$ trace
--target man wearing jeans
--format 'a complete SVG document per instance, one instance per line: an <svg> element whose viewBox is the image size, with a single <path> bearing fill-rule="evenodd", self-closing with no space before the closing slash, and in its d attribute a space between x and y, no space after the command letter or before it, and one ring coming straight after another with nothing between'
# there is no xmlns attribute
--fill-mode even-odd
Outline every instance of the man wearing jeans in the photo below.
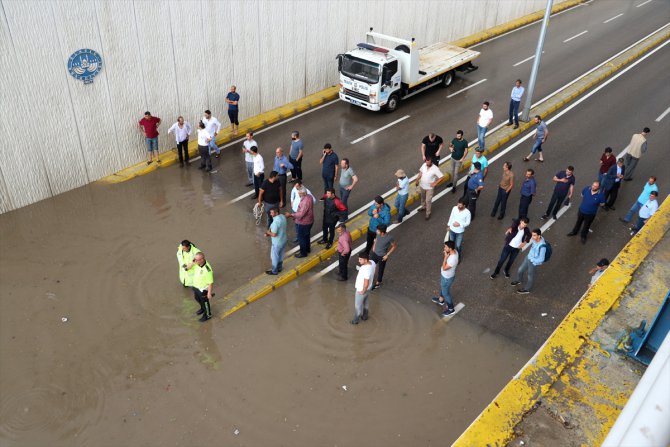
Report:
<svg viewBox="0 0 670 447"><path fill-rule="evenodd" d="M528 294L533 287L535 271L535 269L544 263L546 252L546 245L540 229L533 229L531 237L531 246L528 254L519 268L517 272L517 279L509 284L513 286L520 285L524 274L527 272L527 281L525 286L517 290L517 294Z"/></svg>
<svg viewBox="0 0 670 447"><path fill-rule="evenodd" d="M536 193L536 181L534 177L534 170L529 168L526 172L526 175L521 187L520 194L519 214L518 218L520 219L528 216L528 210L533 197Z"/></svg>
<svg viewBox="0 0 670 447"><path fill-rule="evenodd" d="M265 274L272 275L276 275L283 270L283 263L284 251L287 243L286 228L286 216L279 214L279 209L276 207L270 207L270 214L272 218L272 222L269 229L265 231L265 235L271 238L271 260L272 266L271 270L267 270Z"/></svg>
<svg viewBox="0 0 670 447"><path fill-rule="evenodd" d="M359 267L360 265L355 284L355 309L354 318L351 322L351 324L357 325L360 320L367 321L369 316L369 304L368 300L369 292L372 286L375 269L375 264L369 260L369 255L365 252L359 254Z"/></svg>
<svg viewBox="0 0 670 447"><path fill-rule="evenodd" d="M358 178L354 171L350 166L348 158L343 158L340 162L341 171L339 181L340 197L343 203L348 207L348 199L349 195L352 190L356 185L358 181Z"/></svg>
<svg viewBox="0 0 670 447"><path fill-rule="evenodd" d="M546 142L549 134L548 128L545 122L543 122L540 115L537 115L533 118L536 125L536 129L534 135L535 140L530 152L528 156L524 157L525 162L529 161L530 159L536 152L539 153L538 157L536 160L540 162L544 161L543 159L542 144Z"/></svg>
<svg viewBox="0 0 670 447"><path fill-rule="evenodd" d="M339 166L339 159L336 153L334 152L330 143L326 143L324 146L323 153L319 163L322 165L322 177L324 184L324 192L334 187L334 181L337 177Z"/></svg>
<svg viewBox="0 0 670 447"><path fill-rule="evenodd" d="M228 105L228 114L231 124L231 133L236 133L238 130L239 122L238 118L239 110L239 103L240 95L236 91L236 85L231 86L230 91L226 96L225 101Z"/></svg>
<svg viewBox="0 0 670 447"><path fill-rule="evenodd" d="M395 201L395 206L398 211L397 218L397 222L401 223L406 214L406 210L405 207L408 199L409 189L409 181L403 169L398 169L395 174L396 178L396 187L397 195Z"/></svg>
<svg viewBox="0 0 670 447"><path fill-rule="evenodd" d="M658 191L658 188L656 184L656 176L651 176L648 181L644 186L642 193L639 196L635 204L633 205L624 218L619 218L619 220L625 223L629 223L633 217L648 200L650 195L652 191Z"/></svg>
<svg viewBox="0 0 670 447"><path fill-rule="evenodd" d="M151 164L155 153L156 163L160 163L158 148L158 127L161 123L161 119L157 117L153 117L149 111L147 111L142 119L138 123L139 129L144 131L148 154L148 159L147 164Z"/></svg>
<svg viewBox="0 0 670 447"><path fill-rule="evenodd" d="M642 228L649 218L650 218L655 214L659 207L657 199L658 193L657 191L651 191L649 199L640 209L638 215L638 219L636 225L630 229L631 231L630 235L632 236L636 234Z"/></svg>
<svg viewBox="0 0 670 447"><path fill-rule="evenodd" d="M297 258L305 258L310 251L310 233L314 220L313 206L315 201L309 190L300 184L293 189L292 193L297 190L298 200L298 205L293 205L294 201L292 198L292 203L293 213L286 212L286 217L293 217L295 224L297 241L300 249L299 253L294 256Z"/></svg>
<svg viewBox="0 0 670 447"><path fill-rule="evenodd" d="M551 216L555 221L557 218L557 214L566 199L571 199L574 190L575 178L573 174L574 170L574 166L568 166L565 170L559 171L552 179L555 184L554 190L548 206L545 213L540 219L545 220Z"/></svg>
<svg viewBox="0 0 670 447"><path fill-rule="evenodd" d="M300 135L298 131L293 131L291 135L291 146L289 154L289 160L294 167L291 172L292 174L292 178L291 182L295 182L297 180L302 180L303 177L301 168L303 156L304 144L300 138Z"/></svg>
<svg viewBox="0 0 670 447"><path fill-rule="evenodd" d="M483 152L485 149L485 136L488 128L491 123L493 118L493 114L489 106L489 102L485 101L482 105L477 120L477 126L478 143L479 147Z"/></svg>
<svg viewBox="0 0 670 447"><path fill-rule="evenodd" d="M454 139L452 139L449 145L449 149L451 154L451 166L452 166L450 183L447 187L453 186L452 190L452 194L455 194L458 187L458 175L462 166L463 161L465 160L469 152L468 143L464 138L464 134L462 130L458 130Z"/></svg>
<svg viewBox="0 0 670 447"><path fill-rule="evenodd" d="M456 206L453 207L447 225L447 231L444 242L453 241L460 257L461 253L461 248L464 232L471 222L471 213L466 207L466 201L462 198L460 198Z"/></svg>
<svg viewBox="0 0 670 447"><path fill-rule="evenodd" d="M523 218L518 220L513 220L512 224L507 230L505 234L505 244L503 248L498 262L494 272L490 275L490 279L496 279L506 260L507 263L503 271L506 279L510 277L510 270L516 258L525 245L531 240L531 233L528 227L529 218Z"/></svg>
<svg viewBox="0 0 670 447"><path fill-rule="evenodd" d="M459 262L459 257L453 241L445 242L443 261L441 267L440 290L440 297L432 297L433 302L441 306L446 306L446 307L441 314L442 317L446 317L454 313L455 311L452 298L450 294L450 289L455 278L456 269Z"/></svg>
<svg viewBox="0 0 670 447"><path fill-rule="evenodd" d="M290 169L293 169L293 165L289 161L288 157L285 156L281 147L278 147L275 152L276 155L274 161L273 170L277 172L284 199L285 204L287 195L286 191L287 179L287 175Z"/></svg>
<svg viewBox="0 0 670 447"><path fill-rule="evenodd" d="M377 226L377 236L373 244L370 254L370 259L378 264L377 279L372 289L375 289L381 287L386 263L391 254L397 249L397 243L394 239L393 236L387 233L387 227L384 223Z"/></svg>
<svg viewBox="0 0 670 447"><path fill-rule="evenodd" d="M204 113L204 117L200 120L205 124L205 128L212 137L209 143L210 155L214 152L216 153L216 158L220 158L220 150L215 141L216 137L220 131L221 125L217 118L213 117L210 110L206 110Z"/></svg>
<svg viewBox="0 0 670 447"><path fill-rule="evenodd" d="M524 93L524 87L522 87L522 81L519 79L517 79L513 88L511 92L511 98L509 108L509 116L507 125L509 126L513 124L514 120L514 129L519 128L518 113L521 99Z"/></svg>

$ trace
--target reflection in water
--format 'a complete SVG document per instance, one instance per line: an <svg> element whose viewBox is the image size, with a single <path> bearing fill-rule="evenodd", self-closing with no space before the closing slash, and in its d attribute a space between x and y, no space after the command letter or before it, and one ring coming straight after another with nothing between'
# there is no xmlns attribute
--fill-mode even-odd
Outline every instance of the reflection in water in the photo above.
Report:
<svg viewBox="0 0 670 447"><path fill-rule="evenodd" d="M229 201L218 174L204 175L196 169L174 167L118 186L91 185L1 216L0 291L0 443L20 446L97 445L159 445L425 445L454 439L531 353L455 318L445 326L432 307L386 288L372 293L370 319L356 326L349 325L353 309L353 280L344 284L327 279L300 278L225 320L215 318L204 324L198 323L191 291L179 285L174 250L180 240L191 239L205 252L215 272L214 314L220 309L219 299L264 271L269 262L269 243L252 219L249 200L226 206Z"/></svg>

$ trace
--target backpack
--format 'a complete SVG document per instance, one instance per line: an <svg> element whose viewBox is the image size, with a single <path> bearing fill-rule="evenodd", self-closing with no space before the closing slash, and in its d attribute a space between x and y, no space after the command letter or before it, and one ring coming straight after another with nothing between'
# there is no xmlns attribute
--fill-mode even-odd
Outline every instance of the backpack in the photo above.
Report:
<svg viewBox="0 0 670 447"><path fill-rule="evenodd" d="M545 257L543 262L548 262L550 259L552 255L553 250L552 249L552 245L551 247L550 243L545 240L545 243L541 246L545 247Z"/></svg>

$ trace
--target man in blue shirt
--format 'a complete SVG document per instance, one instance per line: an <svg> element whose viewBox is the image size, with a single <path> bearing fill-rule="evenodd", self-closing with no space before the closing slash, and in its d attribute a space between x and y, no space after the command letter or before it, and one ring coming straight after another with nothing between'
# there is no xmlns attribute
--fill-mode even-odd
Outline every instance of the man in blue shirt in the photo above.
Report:
<svg viewBox="0 0 670 447"><path fill-rule="evenodd" d="M545 221L551 215L555 221L557 218L557 214L566 199L571 199L574 190L575 178L573 174L574 170L574 166L568 166L565 170L559 171L552 179L555 184L554 190L545 214L540 218Z"/></svg>
<svg viewBox="0 0 670 447"><path fill-rule="evenodd" d="M283 153L281 146L276 149L276 155L274 160L274 164L273 171L277 171L278 175L281 189L283 193L283 197L286 198L287 172L291 169L293 169L293 165L289 160Z"/></svg>
<svg viewBox="0 0 670 447"><path fill-rule="evenodd" d="M287 225L285 215L279 214L279 210L277 207L273 207L269 210L272 217L272 222L269 229L265 233L266 237L271 237L271 255L272 269L265 272L269 275L276 275L283 270L283 263L284 251L287 243L286 226Z"/></svg>
<svg viewBox="0 0 670 447"><path fill-rule="evenodd" d="M326 143L323 150L323 154L320 160L320 164L322 165L322 176L324 184L324 191L333 188L335 178L336 180L339 167L339 159L336 153L335 154L330 143Z"/></svg>
<svg viewBox="0 0 670 447"><path fill-rule="evenodd" d="M291 184L297 180L302 180L303 178L301 166L303 157L304 144L301 139L298 131L293 131L291 135L291 146L289 156L289 160L294 167L291 169L292 177Z"/></svg>
<svg viewBox="0 0 670 447"><path fill-rule="evenodd" d="M534 282L535 269L544 263L546 254L546 245L540 229L533 229L530 242L531 244L529 252L522 264L517 271L517 279L509 284L514 286L520 285L523 275L527 270L527 281L525 286L517 290L517 294L529 294Z"/></svg>
<svg viewBox="0 0 670 447"><path fill-rule="evenodd" d="M594 181L590 187L588 186L582 190L582 202L579 207L577 220L573 230L566 236L575 236L579 232L581 226L581 242L585 244L589 231L591 225L601 204L605 203L605 199L604 195L600 190L600 185L598 181Z"/></svg>
<svg viewBox="0 0 670 447"><path fill-rule="evenodd" d="M396 178L396 187L397 195L395 201L395 206L398 210L397 215L397 222L401 223L406 214L405 206L408 199L409 189L409 180L405 173L403 169L398 169L395 174Z"/></svg>
<svg viewBox="0 0 670 447"><path fill-rule="evenodd" d="M228 105L228 114L231 124L231 133L237 133L239 124L238 117L239 108L238 104L240 96L236 91L236 86L232 85L230 90L225 99L225 101Z"/></svg>
<svg viewBox="0 0 670 447"><path fill-rule="evenodd" d="M619 220L625 223L629 223L633 217L640 209L649 199L650 194L653 190L658 192L658 187L656 184L656 176L651 176L646 184L645 184L642 192L639 196L635 204L631 208L627 214L624 218L619 218Z"/></svg>
<svg viewBox="0 0 670 447"><path fill-rule="evenodd" d="M518 220L528 216L528 212L529 206L536 192L536 181L534 177L534 169L528 169L525 174L525 178L522 184L520 194L519 213Z"/></svg>
<svg viewBox="0 0 670 447"><path fill-rule="evenodd" d="M465 200L467 201L467 207L471 214L471 221L475 219L477 200L482 189L483 191L484 183L484 178L481 169L481 165L478 161L472 165L474 169L470 175L467 182L467 196Z"/></svg>
<svg viewBox="0 0 670 447"><path fill-rule="evenodd" d="M509 109L509 120L507 124L508 126L512 125L514 119L514 129L519 128L518 113L521 99L524 93L524 87L521 86L522 82L520 79L517 79L513 88L511 92L511 99Z"/></svg>
<svg viewBox="0 0 670 447"><path fill-rule="evenodd" d="M546 140L549 134L549 132L546 123L542 121L541 115L537 115L533 118L536 125L536 129L534 135L535 141L531 150L530 154L523 159L525 162L529 161L532 156L537 152L540 154L536 160L540 162L544 162L543 158L542 145Z"/></svg>

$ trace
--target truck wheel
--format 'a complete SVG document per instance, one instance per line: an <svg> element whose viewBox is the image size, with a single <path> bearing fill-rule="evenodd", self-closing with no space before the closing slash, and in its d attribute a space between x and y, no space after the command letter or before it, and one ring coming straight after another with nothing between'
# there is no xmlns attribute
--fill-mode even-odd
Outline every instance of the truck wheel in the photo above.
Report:
<svg viewBox="0 0 670 447"><path fill-rule="evenodd" d="M386 105L385 111L389 113L391 113L397 109L398 105L399 97L395 94L394 94L390 96Z"/></svg>
<svg viewBox="0 0 670 447"><path fill-rule="evenodd" d="M398 46L394 49L397 51L401 51L404 52L408 54L410 53L410 48L406 45L403 44Z"/></svg>
<svg viewBox="0 0 670 447"><path fill-rule="evenodd" d="M447 87L448 87L452 84L455 74L453 70L449 70L451 71L447 72L442 80L442 86L446 88Z"/></svg>

